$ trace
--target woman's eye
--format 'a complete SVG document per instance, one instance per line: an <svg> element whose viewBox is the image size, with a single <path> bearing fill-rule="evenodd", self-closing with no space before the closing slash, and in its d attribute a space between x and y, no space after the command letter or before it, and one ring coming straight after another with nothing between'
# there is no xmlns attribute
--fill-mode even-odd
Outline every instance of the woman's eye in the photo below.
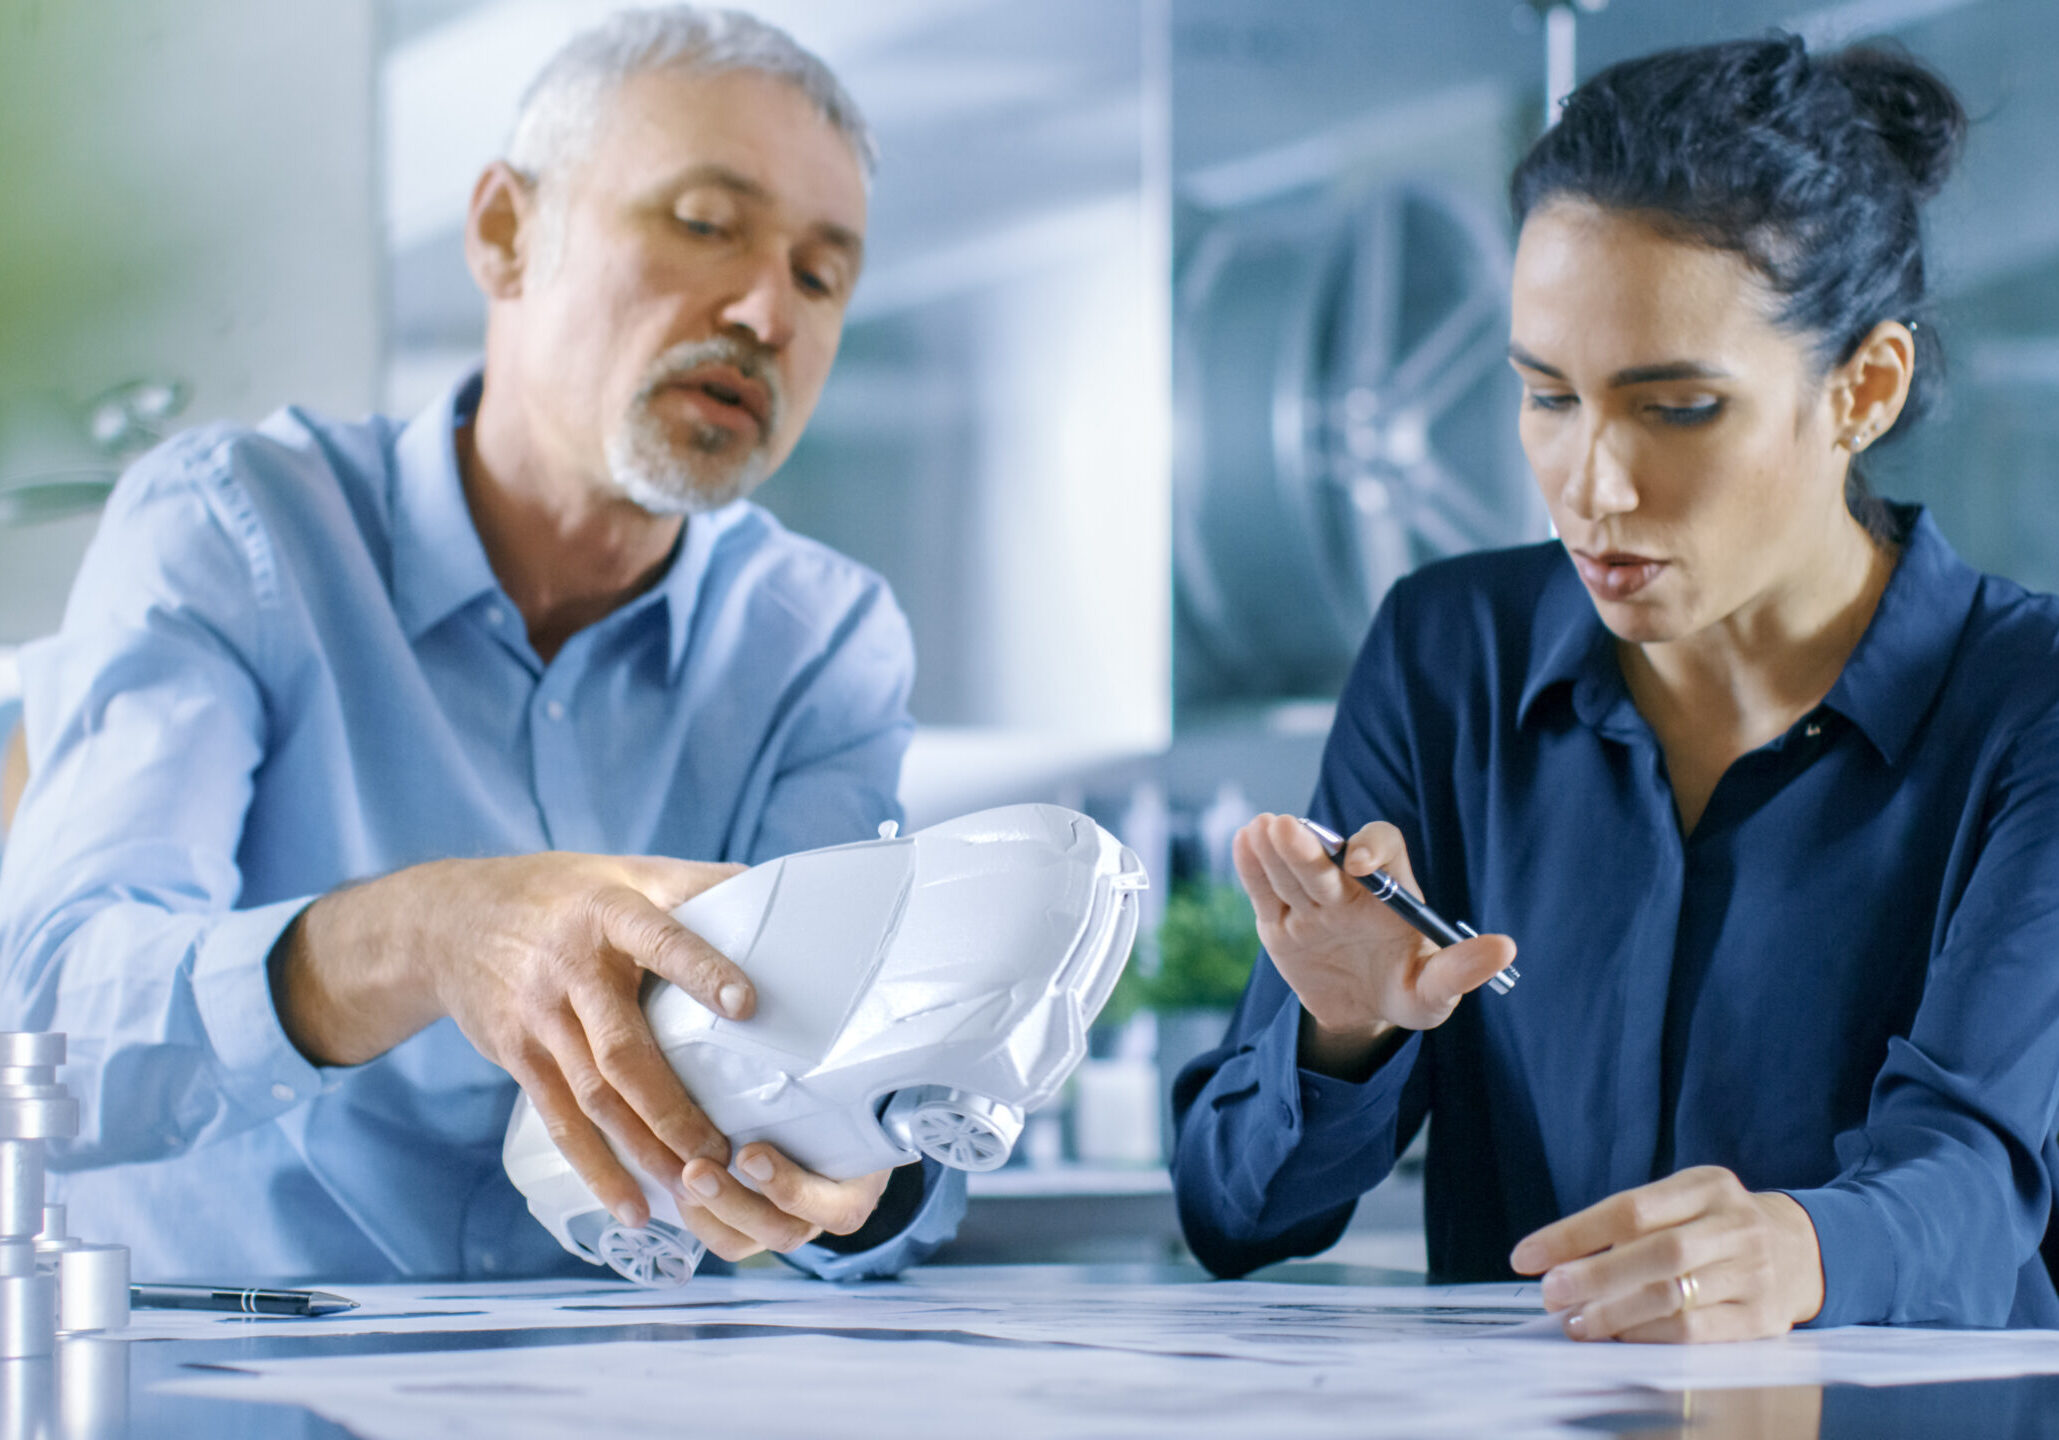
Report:
<svg viewBox="0 0 2059 1440"><path fill-rule="evenodd" d="M1704 424L1716 418L1723 408L1722 400L1712 399L1697 404L1685 406L1652 406L1653 413L1666 425L1678 427L1691 427Z"/></svg>
<svg viewBox="0 0 2059 1440"><path fill-rule="evenodd" d="M689 234L697 237L712 238L720 236L723 232L723 227L715 221L689 216L683 216L678 218L680 226Z"/></svg>
<svg viewBox="0 0 2059 1440"><path fill-rule="evenodd" d="M1564 411L1571 408L1576 402L1575 396L1563 393L1526 391L1526 404L1533 409L1550 412Z"/></svg>

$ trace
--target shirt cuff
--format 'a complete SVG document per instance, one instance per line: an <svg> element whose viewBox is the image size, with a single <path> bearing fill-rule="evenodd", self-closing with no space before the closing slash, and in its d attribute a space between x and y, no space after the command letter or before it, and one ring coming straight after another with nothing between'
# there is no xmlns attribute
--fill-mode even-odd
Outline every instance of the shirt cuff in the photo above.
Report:
<svg viewBox="0 0 2059 1440"><path fill-rule="evenodd" d="M1367 1144L1369 1128L1383 1121L1391 1129L1398 1114L1400 1091L1407 1081L1421 1047L1420 1033L1415 1033L1364 1081L1354 1083L1305 1069L1298 1064L1302 1006L1290 995L1258 1039L1248 1058L1258 1091L1253 1103L1266 1108L1239 1129L1239 1159L1230 1181L1232 1202L1252 1223L1265 1208L1268 1191L1293 1154L1306 1146L1313 1154L1357 1152Z"/></svg>
<svg viewBox="0 0 2059 1440"><path fill-rule="evenodd" d="M1822 1310L1804 1325L1816 1328L1883 1322L1891 1317L1895 1287L1895 1240L1877 1207L1865 1196L1845 1187L1828 1187L1810 1190L1782 1191L1804 1208L1814 1225L1822 1265L1824 1296Z"/></svg>
<svg viewBox="0 0 2059 1440"><path fill-rule="evenodd" d="M316 1095L323 1085L321 1072L301 1054L286 1035L277 1014L271 989L269 957L285 930L313 900L311 896L228 913L214 922L201 942L193 964L192 983L196 1006L214 1056L221 1068L220 1084L233 1103L262 1119L271 1118Z"/></svg>
<svg viewBox="0 0 2059 1440"><path fill-rule="evenodd" d="M966 1207L965 1174L926 1159L921 1162L922 1200L908 1226L869 1249L844 1254L813 1241L784 1256L790 1263L824 1280L849 1281L890 1277L922 1261L955 1236Z"/></svg>

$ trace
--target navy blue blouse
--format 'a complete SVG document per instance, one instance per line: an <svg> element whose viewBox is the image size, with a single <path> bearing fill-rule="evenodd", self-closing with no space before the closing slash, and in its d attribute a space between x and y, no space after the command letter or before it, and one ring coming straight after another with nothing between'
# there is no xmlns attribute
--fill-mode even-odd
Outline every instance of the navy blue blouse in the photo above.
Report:
<svg viewBox="0 0 2059 1440"><path fill-rule="evenodd" d="M1477 991L1442 1028L1415 1036L1362 1084L1298 1068L1299 1004L1263 954L1223 1045L1185 1070L1176 1089L1178 1202L1191 1248L1219 1275L1325 1249L1430 1115L1426 1178L1428 1260L1441 1280L1509 1279L1508 1252L1525 1233L1610 1195L1699 1163L1730 1167L1751 1190L1785 1190L1809 1211L1821 1245L1827 1293L1817 1324L2059 1325L2059 1297L2041 1255L2059 1167L2059 601L1968 568L1920 510L1901 510L1906 545L1869 627L1824 704L1725 772L1690 837L1682 836L1660 746L1629 698L1610 636L1558 544L1469 556L1428 567L1393 587L1341 698L1310 814L1345 834L1378 817L1400 826L1426 897L1440 912L1516 938L1522 981L1509 996Z"/></svg>

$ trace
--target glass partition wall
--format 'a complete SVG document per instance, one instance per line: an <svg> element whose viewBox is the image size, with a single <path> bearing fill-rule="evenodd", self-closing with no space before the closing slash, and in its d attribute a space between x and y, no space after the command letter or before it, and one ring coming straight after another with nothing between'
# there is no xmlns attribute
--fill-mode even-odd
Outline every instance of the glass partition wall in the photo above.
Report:
<svg viewBox="0 0 2059 1440"><path fill-rule="evenodd" d="M918 819L1013 795L1079 793L1151 777L1181 814L1213 803L1224 780L1273 809L1303 802L1329 703L1371 610L1391 578L1429 557L1545 533L1514 438L1515 388L1499 361L1509 240L1502 177L1542 124L1550 35L1577 74L1652 48L1788 26L1821 43L1875 35L1909 47L1959 86L1976 118L1964 166L1932 210L1934 267L1952 376L1946 413L1873 461L1877 489L1926 503L1968 558L2034 586L2059 587L2059 503L2049 479L2059 439L2059 102L2059 10L2039 0L1457 0L1426 6L1339 0L766 1L759 6L844 72L882 134L868 267L817 423L762 499L791 524L875 565L903 597L922 655L910 797ZM0 649L54 626L101 485L157 429L306 403L337 412L418 406L477 352L482 315L457 236L471 176L500 146L520 85L562 37L608 10L605 0L354 0L350 5L151 2L117 25L86 7L27 6L6 20L4 145L14 186L0 286Z"/></svg>
<svg viewBox="0 0 2059 1440"><path fill-rule="evenodd" d="M1548 533L1514 437L1517 388L1503 361L1509 235L1504 178L1543 125L1550 55L1577 76L1652 49L1789 29L1820 45L1875 38L1906 47L1958 87L1974 119L1963 167L1931 209L1932 272L1951 369L1950 404L1909 439L1868 456L1876 490L1929 505L1947 534L1972 562L2044 589L2059 586L2059 493L2052 482L2059 351L2059 92L2048 81L2059 55L2059 10L2035 0L1858 0L1807 7L1794 0L1606 0L1370 5L1344 0L1177 0L1172 13L1174 159L1176 676L1178 733L1263 735L1320 725L1375 603L1395 574L1434 556Z"/></svg>

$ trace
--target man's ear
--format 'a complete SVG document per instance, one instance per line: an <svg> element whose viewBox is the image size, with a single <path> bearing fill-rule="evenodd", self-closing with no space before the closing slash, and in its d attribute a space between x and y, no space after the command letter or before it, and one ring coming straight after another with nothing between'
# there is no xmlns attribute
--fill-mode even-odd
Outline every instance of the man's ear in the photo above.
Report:
<svg viewBox="0 0 2059 1440"><path fill-rule="evenodd" d="M465 230L466 263L483 293L490 299L512 299L521 295L524 273L535 247L540 220L536 186L503 161L494 161L481 173L472 192Z"/></svg>
<svg viewBox="0 0 2059 1440"><path fill-rule="evenodd" d="M1915 340L1908 326L1896 320L1881 321L1862 341L1851 357L1831 373L1831 394L1838 444L1855 453L1864 449L1893 426L1907 401L1914 372Z"/></svg>

